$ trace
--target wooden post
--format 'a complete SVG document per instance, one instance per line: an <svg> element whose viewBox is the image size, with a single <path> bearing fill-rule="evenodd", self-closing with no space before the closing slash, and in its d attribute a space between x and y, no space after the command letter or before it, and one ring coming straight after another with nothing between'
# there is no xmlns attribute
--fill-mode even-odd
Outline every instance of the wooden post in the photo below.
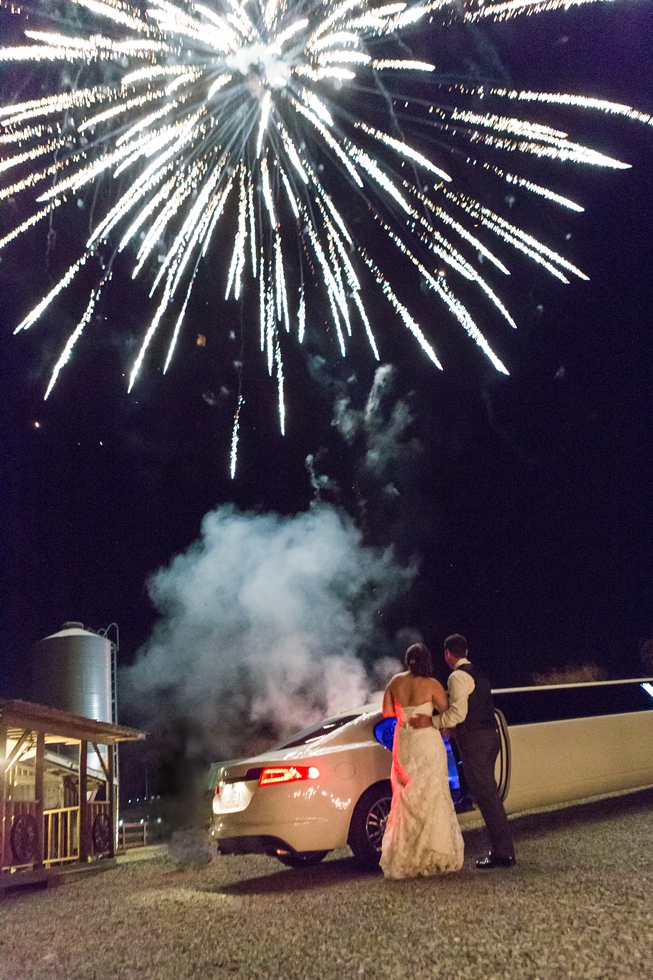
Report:
<svg viewBox="0 0 653 980"><path fill-rule="evenodd" d="M109 805L109 816L111 823L111 846L109 856L114 858L116 846L116 827L117 823L116 816L116 799L114 779L115 768L114 763L115 746L111 745L107 745L107 767L108 771L107 792L107 798Z"/></svg>
<svg viewBox="0 0 653 980"><path fill-rule="evenodd" d="M87 799L87 772L88 744L86 740L81 740L79 750L79 862L85 864L88 860L90 845L89 810Z"/></svg>
<svg viewBox="0 0 653 980"><path fill-rule="evenodd" d="M44 767L45 745L45 733L40 730L37 734L35 765L35 815L37 823L37 845L34 868L43 868L44 854Z"/></svg>
<svg viewBox="0 0 653 980"><path fill-rule="evenodd" d="M7 736L8 732L6 723L4 724L0 723L0 871L4 864L5 852L5 806L6 788L5 772L6 750Z"/></svg>

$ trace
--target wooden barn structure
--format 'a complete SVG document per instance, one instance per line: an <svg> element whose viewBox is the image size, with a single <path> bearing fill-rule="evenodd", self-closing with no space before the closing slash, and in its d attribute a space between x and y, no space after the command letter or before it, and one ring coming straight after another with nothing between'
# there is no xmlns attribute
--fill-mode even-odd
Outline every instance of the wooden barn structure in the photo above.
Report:
<svg viewBox="0 0 653 980"><path fill-rule="evenodd" d="M146 734L134 729L94 720L64 711L18 700L0 700L0 881L7 872L36 871L77 863L85 863L94 858L113 856L116 842L116 777L114 761L117 742L143 740Z"/></svg>

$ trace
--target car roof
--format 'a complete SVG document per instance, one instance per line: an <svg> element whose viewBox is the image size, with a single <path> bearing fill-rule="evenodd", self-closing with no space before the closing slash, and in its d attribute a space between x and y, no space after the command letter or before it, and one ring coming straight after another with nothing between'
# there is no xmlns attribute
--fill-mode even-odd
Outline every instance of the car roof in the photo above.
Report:
<svg viewBox="0 0 653 980"><path fill-rule="evenodd" d="M381 710L381 700L339 711L338 713L324 719L325 722L359 714L360 715L376 711Z"/></svg>

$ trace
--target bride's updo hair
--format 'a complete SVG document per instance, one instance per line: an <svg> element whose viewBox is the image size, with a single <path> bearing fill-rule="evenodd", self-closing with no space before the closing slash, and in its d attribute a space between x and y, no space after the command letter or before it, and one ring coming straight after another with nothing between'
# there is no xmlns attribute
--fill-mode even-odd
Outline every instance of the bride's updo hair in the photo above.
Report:
<svg viewBox="0 0 653 980"><path fill-rule="evenodd" d="M407 668L413 676L422 677L432 677L432 663L430 649L423 643L419 642L413 644L407 648L404 660Z"/></svg>

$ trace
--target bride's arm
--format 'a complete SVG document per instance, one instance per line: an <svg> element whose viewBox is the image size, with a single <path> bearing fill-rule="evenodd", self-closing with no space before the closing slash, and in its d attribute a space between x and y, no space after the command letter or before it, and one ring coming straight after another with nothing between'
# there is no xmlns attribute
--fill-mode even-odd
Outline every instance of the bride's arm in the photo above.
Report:
<svg viewBox="0 0 653 980"><path fill-rule="evenodd" d="M449 699L445 690L441 684L437 680L433 680L432 703L440 715L449 709Z"/></svg>
<svg viewBox="0 0 653 980"><path fill-rule="evenodd" d="M384 692L382 706L382 712L384 717L396 717L396 712L394 702L394 697L391 689L394 677L389 683Z"/></svg>

